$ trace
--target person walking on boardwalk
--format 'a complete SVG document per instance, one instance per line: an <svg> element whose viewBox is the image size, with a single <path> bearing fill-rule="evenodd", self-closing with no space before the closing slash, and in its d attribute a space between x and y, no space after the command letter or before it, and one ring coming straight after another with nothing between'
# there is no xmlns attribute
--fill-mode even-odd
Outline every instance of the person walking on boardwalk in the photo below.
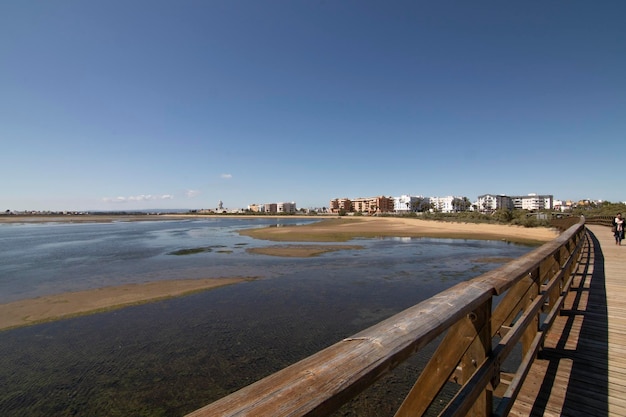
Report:
<svg viewBox="0 0 626 417"><path fill-rule="evenodd" d="M624 232L625 234L624 228L625 224L624 217L623 219L621 213L617 213L617 215L614 219L612 223L613 227L612 229L614 233L616 244L617 245L621 245L621 242L624 238Z"/></svg>

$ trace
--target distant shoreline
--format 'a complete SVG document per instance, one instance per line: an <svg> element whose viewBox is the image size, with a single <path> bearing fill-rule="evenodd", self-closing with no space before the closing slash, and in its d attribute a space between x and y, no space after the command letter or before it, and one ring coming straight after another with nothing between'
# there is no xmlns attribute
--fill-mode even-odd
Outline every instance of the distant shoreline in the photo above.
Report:
<svg viewBox="0 0 626 417"><path fill-rule="evenodd" d="M262 228L239 232L253 238L276 241L321 242L342 242L355 238L398 237L427 237L461 239L500 240L524 244L542 244L554 238L559 234L556 230L543 227L528 228L521 226L481 223L467 223L403 217L353 216L321 215L278 215L162 214L104 214L100 215L88 214L85 215L0 215L0 224L69 223L99 223L149 221L166 221L186 219L218 218L303 219L316 221L310 224L283 228Z"/></svg>
<svg viewBox="0 0 626 417"><path fill-rule="evenodd" d="M282 218L286 219L297 218L316 220L320 220L328 218L337 217L336 215L270 215L210 214L88 214L82 215L78 214L66 215L43 215L0 215L0 224L5 223L102 223L140 221L156 221L207 218Z"/></svg>

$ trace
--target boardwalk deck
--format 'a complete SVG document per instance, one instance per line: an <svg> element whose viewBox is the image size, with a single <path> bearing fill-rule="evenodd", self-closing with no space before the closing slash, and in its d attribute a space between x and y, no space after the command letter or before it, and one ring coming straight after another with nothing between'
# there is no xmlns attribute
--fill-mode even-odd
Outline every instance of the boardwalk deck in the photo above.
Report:
<svg viewBox="0 0 626 417"><path fill-rule="evenodd" d="M544 348L535 362L510 413L511 416L626 416L626 245L617 246L608 227L592 225L588 226L590 245L584 255L586 260L580 268L565 303L563 312L557 319L547 335Z"/></svg>

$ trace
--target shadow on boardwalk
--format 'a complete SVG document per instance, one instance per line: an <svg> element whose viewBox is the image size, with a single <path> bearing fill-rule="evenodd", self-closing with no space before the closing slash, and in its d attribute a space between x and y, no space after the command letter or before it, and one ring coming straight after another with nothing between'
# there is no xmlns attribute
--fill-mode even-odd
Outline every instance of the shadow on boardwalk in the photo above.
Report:
<svg viewBox="0 0 626 417"><path fill-rule="evenodd" d="M609 416L609 332L605 267L605 260L599 241L593 233L588 231L588 244L582 256L581 263L565 301L563 310L546 337L544 348L540 353L511 413L518 416Z"/></svg>

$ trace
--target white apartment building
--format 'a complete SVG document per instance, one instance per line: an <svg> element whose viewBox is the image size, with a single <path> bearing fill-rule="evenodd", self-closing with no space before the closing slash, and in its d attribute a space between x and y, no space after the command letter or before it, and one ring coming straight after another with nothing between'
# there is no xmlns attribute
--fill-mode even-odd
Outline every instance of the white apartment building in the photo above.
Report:
<svg viewBox="0 0 626 417"><path fill-rule="evenodd" d="M397 213L408 213L416 210L414 206L417 202L424 200L423 196L402 195L399 197L393 197L394 203L394 211Z"/></svg>
<svg viewBox="0 0 626 417"><path fill-rule="evenodd" d="M453 204L454 200L457 199L463 200L463 197L453 196L448 196L444 197L430 197L429 199L430 205L431 203L432 210L444 213L450 213L455 211L455 208Z"/></svg>
<svg viewBox="0 0 626 417"><path fill-rule="evenodd" d="M552 209L554 200L552 195L538 195L533 193L526 196L513 196L486 194L479 196L476 205L479 211L485 213L489 213L501 208L504 208L509 210L518 209L533 211L547 209Z"/></svg>
<svg viewBox="0 0 626 417"><path fill-rule="evenodd" d="M279 203L253 204L248 206L248 210L254 212L270 214L294 214L297 210L295 202L281 202Z"/></svg>
<svg viewBox="0 0 626 417"><path fill-rule="evenodd" d="M485 194L479 196L475 205L477 206L477 210L484 213L486 212L489 213L501 208L505 208L510 210L514 208L513 202L511 197L504 195Z"/></svg>
<svg viewBox="0 0 626 417"><path fill-rule="evenodd" d="M520 208L526 210L532 211L548 209L553 209L553 195L539 195L532 193L525 196L518 196L514 197L514 208ZM519 199L522 201L518 204Z"/></svg>
<svg viewBox="0 0 626 417"><path fill-rule="evenodd" d="M280 203L276 203L276 207L277 213L285 213L292 214L296 213L296 203L294 202L282 202Z"/></svg>

